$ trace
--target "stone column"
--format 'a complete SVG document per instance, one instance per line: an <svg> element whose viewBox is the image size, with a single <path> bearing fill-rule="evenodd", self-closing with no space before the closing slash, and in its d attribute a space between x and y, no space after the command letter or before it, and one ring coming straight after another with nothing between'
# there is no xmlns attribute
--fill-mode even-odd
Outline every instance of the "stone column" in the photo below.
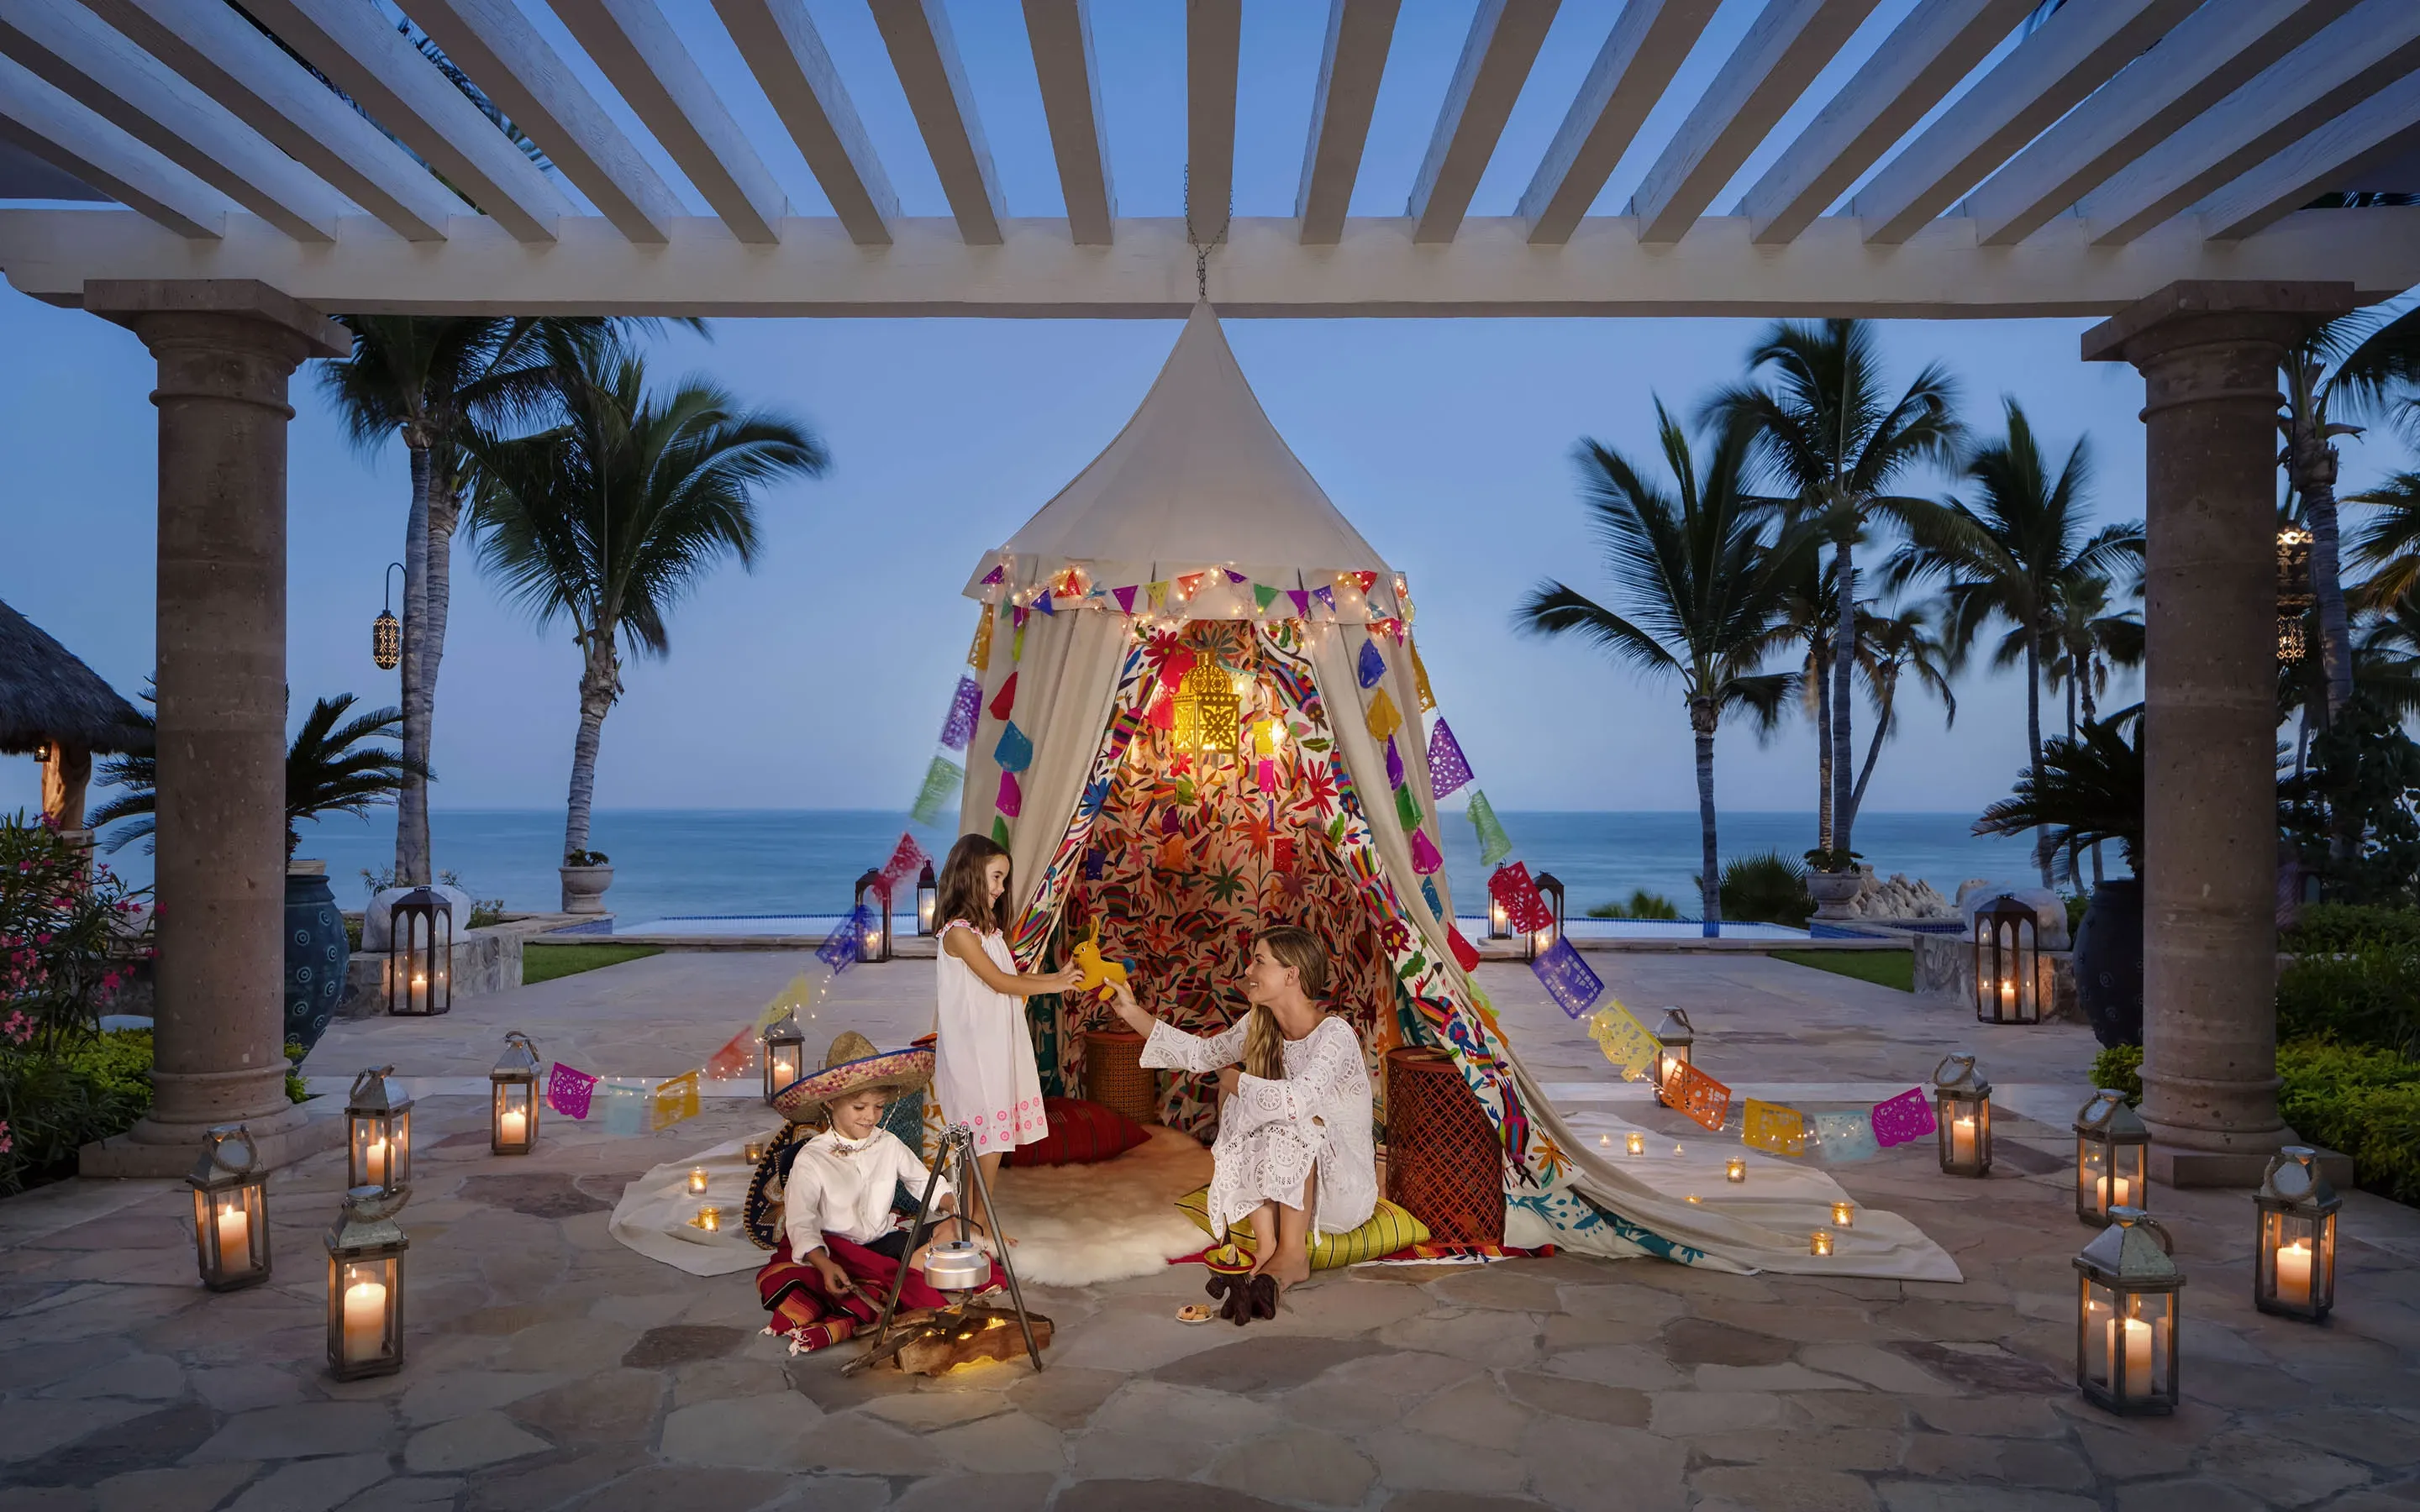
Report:
<svg viewBox="0 0 2420 1512"><path fill-rule="evenodd" d="M2276 1109L2274 986L2275 791L2274 537L2279 367L2288 347L2313 324L2356 306L2350 284L2176 283L2085 333L2085 359L2133 363L2146 378L2148 575L2147 581L2144 1085L2141 1114L2153 1134L2152 1176L2171 1185L2256 1185L2268 1155L2289 1138Z"/></svg>
<svg viewBox="0 0 2420 1512"><path fill-rule="evenodd" d="M306 1121L284 1093L282 956L285 827L287 427L288 378L306 357L336 357L350 348L343 328L256 281L89 282L85 307L133 330L157 359L159 516L157 585L158 761L155 1104L129 1135L85 1148L79 1165L85 1175L180 1175L191 1169L206 1127L245 1121L269 1165L282 1165L341 1138L342 1119Z"/></svg>

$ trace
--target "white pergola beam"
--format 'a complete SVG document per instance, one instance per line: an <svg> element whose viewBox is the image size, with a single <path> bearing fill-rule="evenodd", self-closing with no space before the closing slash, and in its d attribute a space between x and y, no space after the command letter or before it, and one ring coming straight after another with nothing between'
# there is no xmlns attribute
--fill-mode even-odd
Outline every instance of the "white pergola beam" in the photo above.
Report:
<svg viewBox="0 0 2420 1512"><path fill-rule="evenodd" d="M1333 244L1341 235L1365 148L1374 106L1402 0L1332 0L1295 209L1304 244Z"/></svg>
<svg viewBox="0 0 2420 1512"><path fill-rule="evenodd" d="M1539 245L1559 245L1569 240L1715 12L1719 0L1627 0L1517 207L1516 213L1530 223L1530 241Z"/></svg>
<svg viewBox="0 0 2420 1512"><path fill-rule="evenodd" d="M1005 211L992 161L941 0L869 0L869 4L965 243L971 245L1000 245Z"/></svg>
<svg viewBox="0 0 2420 1512"><path fill-rule="evenodd" d="M1407 212L1415 224L1415 240L1427 243L1452 241L1558 11L1559 0L1481 0L1410 197Z"/></svg>
<svg viewBox="0 0 2420 1512"><path fill-rule="evenodd" d="M193 6L185 0L83 0L94 12L407 240L442 241L450 220L471 208L407 152L227 6Z"/></svg>
<svg viewBox="0 0 2420 1512"><path fill-rule="evenodd" d="M1644 241L1668 244L1679 240L1870 12L1877 0L1769 0L1735 50L1643 179L1631 204Z"/></svg>
<svg viewBox="0 0 2420 1512"><path fill-rule="evenodd" d="M299 239L330 242L337 219L352 208L339 194L143 49L71 0L0 0L0 52L233 200Z"/></svg>
<svg viewBox="0 0 2420 1512"><path fill-rule="evenodd" d="M1756 239L1764 244L1787 244L1822 214L1983 59L2034 7L2038 0L1922 0L1745 195L1736 210L1756 224Z"/></svg>
<svg viewBox="0 0 2420 1512"><path fill-rule="evenodd" d="M2117 252L2089 246L2080 224L2055 225L2019 247L1978 249L1970 224L1947 219L1900 247L1873 247L1848 218L1824 217L1787 248L1757 246L1745 218L1705 217L1677 249L1641 244L1626 217L1590 218L1563 252L1541 254L1519 217L1471 218L1451 245L1418 244L1405 218L1351 218L1336 247L1302 247L1294 217L1237 218L1217 261L1219 312L1237 317L1847 316L1921 318L2106 316L2177 280L2349 281L2378 300L2420 284L2420 207L2298 212L2242 242L2211 242L2183 218ZM370 313L1170 319L1194 301L1193 255L1180 217L1121 220L1113 247L1076 247L1063 219L1007 221L1000 247L967 247L947 217L895 221L893 248L861 247L834 218L792 219L778 248L741 246L714 217L681 221L664 247L636 246L600 216L568 219L555 246L521 245L493 223L464 218L442 247L407 245L366 218L348 218L334 248L301 245L248 213L229 215L225 240L202 249L128 210L0 209L0 268L18 289L56 303L76 303L87 279L256 278L316 306Z"/></svg>
<svg viewBox="0 0 2420 1512"><path fill-rule="evenodd" d="M2420 74L2412 74L2393 83L2214 193L2195 208L2197 221L2211 239L2226 243L2252 237L2289 216L2319 195L2338 190L2367 163L2407 148L2420 134ZM2358 214L2366 211L2345 210L2333 213Z"/></svg>
<svg viewBox="0 0 2420 1512"><path fill-rule="evenodd" d="M1091 35L1088 0L1023 0L1023 11L1072 237L1078 245L1109 245L1115 213L1114 195L1102 131L1097 69Z"/></svg>
<svg viewBox="0 0 2420 1512"><path fill-rule="evenodd" d="M889 245L888 223L899 215L898 200L818 33L800 0L715 0L716 10L843 224L861 245Z"/></svg>
<svg viewBox="0 0 2420 1512"><path fill-rule="evenodd" d="M1885 245L1905 241L2065 113L2143 53L2192 10L2198 0L2088 0L2062 7L1956 100L1867 183L1849 208L1872 240Z"/></svg>
<svg viewBox="0 0 2420 1512"><path fill-rule="evenodd" d="M2349 9L2355 0L2206 0L2205 4L2033 142L1968 196L1964 211L1976 219L1986 245L2013 245L2070 208L2152 147Z"/></svg>
<svg viewBox="0 0 2420 1512"><path fill-rule="evenodd" d="M789 209L784 193L653 0L550 0L555 12L691 183L740 241L755 245L771 245Z"/></svg>
<svg viewBox="0 0 2420 1512"><path fill-rule="evenodd" d="M1231 214L1236 100L1240 54L1241 0L1187 0L1187 151L1185 209L1197 236L1204 246L1223 239Z"/></svg>
<svg viewBox="0 0 2420 1512"><path fill-rule="evenodd" d="M219 240L232 207L216 190L13 60L0 55L0 136L116 200L178 240ZM265 234L294 243L284 231L256 220ZM132 218L126 211L86 211L123 222Z"/></svg>
<svg viewBox="0 0 2420 1512"><path fill-rule="evenodd" d="M372 7L354 0L246 0L246 9L358 102L375 120L400 138L515 238L527 243L551 241L555 222L575 213L575 207L511 141Z"/></svg>
<svg viewBox="0 0 2420 1512"><path fill-rule="evenodd" d="M634 241L661 243L666 224L690 213L676 195L512 0L411 0L411 16L506 116L546 152L551 161L603 214Z"/></svg>
<svg viewBox="0 0 2420 1512"><path fill-rule="evenodd" d="M2333 118L2420 68L2420 4L2410 0L2367 0L2222 100L2085 199L2078 208L2098 246L2122 246L2314 131Z"/></svg>

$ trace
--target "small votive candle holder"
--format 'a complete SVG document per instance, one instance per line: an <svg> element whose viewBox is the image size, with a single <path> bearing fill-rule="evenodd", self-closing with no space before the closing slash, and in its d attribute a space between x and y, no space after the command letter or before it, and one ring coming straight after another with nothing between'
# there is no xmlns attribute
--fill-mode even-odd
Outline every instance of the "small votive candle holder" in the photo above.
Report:
<svg viewBox="0 0 2420 1512"><path fill-rule="evenodd" d="M1645 1139L1642 1133L1633 1132L1627 1135L1626 1148L1628 1155L1637 1156L1643 1155L1645 1148Z"/></svg>
<svg viewBox="0 0 2420 1512"><path fill-rule="evenodd" d="M691 1226L707 1232L720 1232L722 1210L720 1206L708 1204L700 1207L695 1217L690 1222Z"/></svg>
<svg viewBox="0 0 2420 1512"><path fill-rule="evenodd" d="M769 1148L768 1141L762 1139L747 1141L743 1146L743 1157L752 1165L762 1162Z"/></svg>
<svg viewBox="0 0 2420 1512"><path fill-rule="evenodd" d="M703 1195L708 1190L709 1180L707 1172L704 1166L696 1166L690 1171L687 1178L687 1191L692 1195Z"/></svg>
<svg viewBox="0 0 2420 1512"><path fill-rule="evenodd" d="M1733 1183L1744 1183L1746 1178L1746 1164L1744 1158L1735 1156L1727 1159L1725 1165L1725 1174L1727 1181Z"/></svg>
<svg viewBox="0 0 2420 1512"><path fill-rule="evenodd" d="M1853 1203L1845 1201L1838 1201L1831 1205L1831 1222L1834 1227L1844 1228L1853 1227L1854 1220L1854 1211Z"/></svg>
<svg viewBox="0 0 2420 1512"><path fill-rule="evenodd" d="M1691 1194L1686 1196L1686 1201L1691 1204L1700 1204L1702 1199L1699 1195Z"/></svg>
<svg viewBox="0 0 2420 1512"><path fill-rule="evenodd" d="M1809 1255L1816 1257L1830 1257L1834 1251L1834 1238L1830 1232L1823 1230L1814 1230L1809 1235Z"/></svg>
<svg viewBox="0 0 2420 1512"><path fill-rule="evenodd" d="M1601 1147L1610 1147L1610 1138L1608 1134L1600 1134L1600 1143Z"/></svg>

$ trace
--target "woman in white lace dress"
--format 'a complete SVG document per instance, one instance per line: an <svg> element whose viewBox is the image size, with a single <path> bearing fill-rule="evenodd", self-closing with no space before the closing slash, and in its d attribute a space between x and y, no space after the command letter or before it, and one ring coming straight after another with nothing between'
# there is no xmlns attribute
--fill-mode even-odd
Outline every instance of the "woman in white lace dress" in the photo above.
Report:
<svg viewBox="0 0 2420 1512"><path fill-rule="evenodd" d="M1313 1224L1324 1233L1347 1233L1371 1218L1377 1197L1373 1133L1373 1093L1359 1041L1349 1023L1318 1006L1328 975L1325 949L1308 930L1282 925L1265 931L1256 939L1244 986L1251 1010L1241 1022L1213 1036L1189 1035L1146 1014L1123 984L1113 985L1114 1008L1128 1026L1148 1036L1140 1064L1218 1075L1221 1100L1207 1213L1218 1237L1238 1221L1250 1220L1256 1251L1249 1300L1253 1316L1274 1316L1277 1288L1298 1284L1310 1276L1308 1236Z"/></svg>

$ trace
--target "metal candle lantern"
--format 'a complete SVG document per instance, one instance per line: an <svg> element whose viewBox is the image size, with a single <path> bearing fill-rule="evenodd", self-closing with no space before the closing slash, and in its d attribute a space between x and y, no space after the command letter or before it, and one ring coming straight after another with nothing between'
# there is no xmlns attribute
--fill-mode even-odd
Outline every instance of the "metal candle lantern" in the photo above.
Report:
<svg viewBox="0 0 2420 1512"><path fill-rule="evenodd" d="M396 1097L387 1077L394 1072L392 1065L361 1071L352 1084L348 1103L348 1188L368 1188L390 1193L407 1188L411 1179L411 1111L413 1100Z"/></svg>
<svg viewBox="0 0 2420 1512"><path fill-rule="evenodd" d="M328 1255L327 1354L331 1374L342 1381L396 1372L403 1363L402 1259L410 1242L395 1218L409 1195L364 1187L348 1192L338 1222L324 1238Z"/></svg>
<svg viewBox="0 0 2420 1512"><path fill-rule="evenodd" d="M1508 938L1512 933L1509 907L1502 900L1491 897L1489 903L1487 936L1492 939Z"/></svg>
<svg viewBox="0 0 2420 1512"><path fill-rule="evenodd" d="M1992 1158L1990 1083L1977 1072L1975 1056L1961 1051L1944 1057L1933 1073L1940 1170L1947 1175L1979 1178L1989 1175Z"/></svg>
<svg viewBox="0 0 2420 1512"><path fill-rule="evenodd" d="M2031 1025L2039 1022L2040 1014L2039 919L2032 905L2006 896L1978 909L1974 917L1973 949L1977 1019L1981 1023Z"/></svg>
<svg viewBox="0 0 2420 1512"><path fill-rule="evenodd" d="M1229 672L1205 656L1185 673L1172 699L1171 744L1178 753L1235 757L1240 748L1240 702Z"/></svg>
<svg viewBox="0 0 2420 1512"><path fill-rule="evenodd" d="M540 1061L534 1042L521 1031L507 1031L504 1053L489 1073L491 1088L491 1152L500 1155L529 1154L534 1149L537 1138L540 1112L537 1088Z"/></svg>
<svg viewBox="0 0 2420 1512"><path fill-rule="evenodd" d="M769 1105L778 1093L799 1078L802 1072L804 1035L793 1013L786 1013L764 1032L763 1099Z"/></svg>
<svg viewBox="0 0 2420 1512"><path fill-rule="evenodd" d="M204 1153L188 1180L193 1189L197 1265L201 1282L212 1291L235 1290L266 1282L271 1272L265 1196L266 1172L259 1169L256 1143L242 1124L216 1126L207 1131Z"/></svg>
<svg viewBox="0 0 2420 1512"><path fill-rule="evenodd" d="M435 1015L450 1011L450 964L453 942L452 903L442 893L423 886L407 894L391 905L388 973L388 1012L400 1015Z"/></svg>
<svg viewBox="0 0 2420 1512"><path fill-rule="evenodd" d="M1531 932L1526 942L1525 956L1531 961L1563 936L1565 920L1565 887L1553 873L1542 872L1532 880L1544 898L1551 905L1552 922L1545 928Z"/></svg>
<svg viewBox="0 0 2420 1512"><path fill-rule="evenodd" d="M2259 1311L2314 1321L2323 1320L2332 1309L2336 1254L2336 1222L2341 1200L2318 1166L2315 1149L2300 1146L2284 1148L2270 1162L2256 1198L2258 1222L2253 1299Z"/></svg>
<svg viewBox="0 0 2420 1512"><path fill-rule="evenodd" d="M392 609L393 573L402 569L403 563L391 563L386 576L387 603L373 622L373 658L375 666L381 671L395 671L401 658L401 625Z"/></svg>
<svg viewBox="0 0 2420 1512"><path fill-rule="evenodd" d="M2314 537L2308 529L2292 524L2280 528L2276 535L2276 658L2282 665L2301 662L2305 657L2305 616L2316 601L2308 564Z"/></svg>
<svg viewBox="0 0 2420 1512"><path fill-rule="evenodd" d="M2179 1302L2185 1276L2170 1258L2167 1234L2139 1208L2118 1204L2108 1212L2110 1227L2071 1261L2080 1277L2076 1365L2078 1389L2088 1401L2121 1415L2172 1414L2179 1401Z"/></svg>
<svg viewBox="0 0 2420 1512"><path fill-rule="evenodd" d="M1656 1101L1661 1106L1674 1106L1667 1089L1680 1067L1690 1063L1694 1036L1686 1012L1678 1007L1668 1007L1654 1032L1654 1037L1661 1044L1656 1066Z"/></svg>
<svg viewBox="0 0 2420 1512"><path fill-rule="evenodd" d="M2147 1160L2149 1131L2118 1091L2100 1088L2080 1111L2072 1126L2076 1138L2076 1205L2079 1220L2095 1225L2108 1224L2111 1211L2122 1205L2141 1209L2148 1205Z"/></svg>
<svg viewBox="0 0 2420 1512"><path fill-rule="evenodd" d="M933 935L937 923L938 887L936 872L928 858L923 865L918 879L916 892L917 933L921 935Z"/></svg>
<svg viewBox="0 0 2420 1512"><path fill-rule="evenodd" d="M858 880L855 888L856 906L866 911L868 920L859 944L859 961L868 964L888 963L892 958L892 937L890 885L879 870L867 870Z"/></svg>

